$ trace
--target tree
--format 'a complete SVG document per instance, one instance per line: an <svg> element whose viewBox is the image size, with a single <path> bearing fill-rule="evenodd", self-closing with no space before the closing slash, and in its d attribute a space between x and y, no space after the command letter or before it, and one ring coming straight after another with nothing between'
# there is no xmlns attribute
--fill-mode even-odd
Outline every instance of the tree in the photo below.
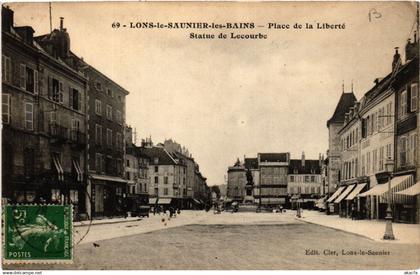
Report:
<svg viewBox="0 0 420 275"><path fill-rule="evenodd" d="M220 198L221 194L220 189L218 185L214 185L209 188L211 188L211 192L215 192L217 196L218 200Z"/></svg>

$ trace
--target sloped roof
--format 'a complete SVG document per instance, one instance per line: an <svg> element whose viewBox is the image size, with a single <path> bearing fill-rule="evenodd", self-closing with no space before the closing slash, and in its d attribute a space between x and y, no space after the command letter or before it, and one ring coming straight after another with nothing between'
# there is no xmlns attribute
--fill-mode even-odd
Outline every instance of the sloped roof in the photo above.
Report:
<svg viewBox="0 0 420 275"><path fill-rule="evenodd" d="M305 166L302 166L302 160L300 159L291 159L289 165L289 174L295 174L295 169L297 169L297 174L312 174L313 169L315 174L320 174L321 168L319 164L319 160L305 160Z"/></svg>
<svg viewBox="0 0 420 275"><path fill-rule="evenodd" d="M286 153L259 153L260 161L261 162L287 162L288 160L288 154Z"/></svg>
<svg viewBox="0 0 420 275"><path fill-rule="evenodd" d="M327 128L331 122L341 123L344 122L345 116L345 114L349 111L350 107L353 107L357 101L357 100L353 92L349 93L342 93L333 115L327 122Z"/></svg>
<svg viewBox="0 0 420 275"><path fill-rule="evenodd" d="M258 169L258 158L245 158L244 161L245 163L244 164L246 169Z"/></svg>
<svg viewBox="0 0 420 275"><path fill-rule="evenodd" d="M139 149L139 153L144 155L150 158L152 166L154 163L154 159L158 157L158 165L174 165L178 164L176 162L163 147L154 147L148 148L144 147L140 147Z"/></svg>

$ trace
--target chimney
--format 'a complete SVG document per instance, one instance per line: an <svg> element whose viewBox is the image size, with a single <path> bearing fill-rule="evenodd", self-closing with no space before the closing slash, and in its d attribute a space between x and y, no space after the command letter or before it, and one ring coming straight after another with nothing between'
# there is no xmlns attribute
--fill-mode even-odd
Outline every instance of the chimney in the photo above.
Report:
<svg viewBox="0 0 420 275"><path fill-rule="evenodd" d="M414 40L412 43L410 39L407 40L407 43L405 49L405 61L408 61L414 59L418 54L419 50L417 36L417 34L418 33L414 32Z"/></svg>
<svg viewBox="0 0 420 275"><path fill-rule="evenodd" d="M395 53L393 58L392 67L392 71L393 71L399 68L400 67L402 62L401 61L401 57L399 53L398 52L398 47L395 47Z"/></svg>
<svg viewBox="0 0 420 275"><path fill-rule="evenodd" d="M319 153L319 165L321 168L322 164L322 160L321 153Z"/></svg>
<svg viewBox="0 0 420 275"><path fill-rule="evenodd" d="M11 30L11 27L13 27L14 21L14 12L7 6L2 6L2 30L8 32L12 31Z"/></svg>
<svg viewBox="0 0 420 275"><path fill-rule="evenodd" d="M301 160L303 168L305 165L305 154L303 150L302 155L302 159Z"/></svg>
<svg viewBox="0 0 420 275"><path fill-rule="evenodd" d="M64 30L63 25L64 18L62 17L60 17L60 31L63 31Z"/></svg>

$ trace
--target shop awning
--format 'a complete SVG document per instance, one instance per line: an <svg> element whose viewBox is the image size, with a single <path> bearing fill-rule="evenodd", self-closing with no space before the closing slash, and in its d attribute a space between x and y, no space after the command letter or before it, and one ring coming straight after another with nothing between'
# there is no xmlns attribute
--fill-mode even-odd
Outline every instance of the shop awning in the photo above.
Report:
<svg viewBox="0 0 420 275"><path fill-rule="evenodd" d="M117 182L122 183L126 183L127 181L123 179L118 177L102 175L101 175L94 174L90 175L90 178L98 180L109 181Z"/></svg>
<svg viewBox="0 0 420 275"><path fill-rule="evenodd" d="M367 191L358 195L361 197L370 196L378 196L382 195L388 191L388 183L383 183L385 184L380 184L376 185ZM410 175L404 175L406 176L402 176L394 177L391 181L391 189L395 188L398 185L411 177Z"/></svg>
<svg viewBox="0 0 420 275"><path fill-rule="evenodd" d="M420 181L414 185L404 190L395 193L397 194L413 196L420 194Z"/></svg>
<svg viewBox="0 0 420 275"><path fill-rule="evenodd" d="M52 154L52 159L56 170L58 174L58 179L59 181L63 181L64 180L64 176L63 167L62 169L60 158L58 154Z"/></svg>
<svg viewBox="0 0 420 275"><path fill-rule="evenodd" d="M157 198L149 198L149 204L152 205L156 204Z"/></svg>
<svg viewBox="0 0 420 275"><path fill-rule="evenodd" d="M193 199L194 202L198 204L202 204L199 200L195 199Z"/></svg>
<svg viewBox="0 0 420 275"><path fill-rule="evenodd" d="M347 186L347 187L337 198L334 202L335 203L339 203L352 191L355 186L355 184L351 185Z"/></svg>
<svg viewBox="0 0 420 275"><path fill-rule="evenodd" d="M331 202L335 200L339 195L344 190L345 186L340 186L336 191L327 201L327 202Z"/></svg>
<svg viewBox="0 0 420 275"><path fill-rule="evenodd" d="M170 204L172 200L171 198L159 198L158 203L159 204Z"/></svg>
<svg viewBox="0 0 420 275"><path fill-rule="evenodd" d="M73 160L72 163L73 161L73 165L75 170L77 174L77 181L82 181L83 179L83 175L78 162L77 160Z"/></svg>
<svg viewBox="0 0 420 275"><path fill-rule="evenodd" d="M362 184L357 184L353 191L344 199L346 200L353 200L361 191L366 185L366 183L360 183Z"/></svg>

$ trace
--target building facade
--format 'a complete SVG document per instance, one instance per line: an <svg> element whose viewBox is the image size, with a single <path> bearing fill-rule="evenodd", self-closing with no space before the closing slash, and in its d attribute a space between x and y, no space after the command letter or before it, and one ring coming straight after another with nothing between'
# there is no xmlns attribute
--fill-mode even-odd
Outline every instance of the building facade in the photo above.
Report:
<svg viewBox="0 0 420 275"><path fill-rule="evenodd" d="M292 159L289 164L288 171L288 177L287 192L290 198L297 195L301 200L303 202L303 206L309 207L313 207L318 199L321 197L321 189L322 185L321 176L321 168L322 162L321 158L318 160L306 160L303 152L301 159Z"/></svg>
<svg viewBox="0 0 420 275"><path fill-rule="evenodd" d="M74 205L75 219L79 218L86 213L85 202L85 183L86 111L85 107L86 93L86 78L77 70L77 66L70 66L62 61L70 57L70 40L61 20L60 30L55 29L48 37L53 43L49 45L41 42L39 37L33 37L34 30L30 26L14 27L14 12L8 8L2 6L2 115L3 127L2 138L3 196L12 202L23 203L65 203ZM61 42L61 47L54 43Z"/></svg>
<svg viewBox="0 0 420 275"><path fill-rule="evenodd" d="M274 206L285 205L288 197L287 192L287 184L288 168L290 160L290 153L258 153L258 164L260 171L260 183L259 181L260 191L261 205L270 206Z"/></svg>
<svg viewBox="0 0 420 275"><path fill-rule="evenodd" d="M242 165L239 159L239 157L234 165L229 167L227 173L228 173L227 186L227 197L233 201L241 202L244 200L245 196L245 186L247 182L246 177L246 171L244 165Z"/></svg>
<svg viewBox="0 0 420 275"><path fill-rule="evenodd" d="M327 175L328 187L325 193L330 195L334 193L339 183L340 175L341 161L340 142L340 138L339 131L343 125L345 117L345 115L348 111L357 101L355 96L353 92L349 93L344 93L344 89L334 112L331 118L327 122L328 134L328 143L327 160L328 158Z"/></svg>

